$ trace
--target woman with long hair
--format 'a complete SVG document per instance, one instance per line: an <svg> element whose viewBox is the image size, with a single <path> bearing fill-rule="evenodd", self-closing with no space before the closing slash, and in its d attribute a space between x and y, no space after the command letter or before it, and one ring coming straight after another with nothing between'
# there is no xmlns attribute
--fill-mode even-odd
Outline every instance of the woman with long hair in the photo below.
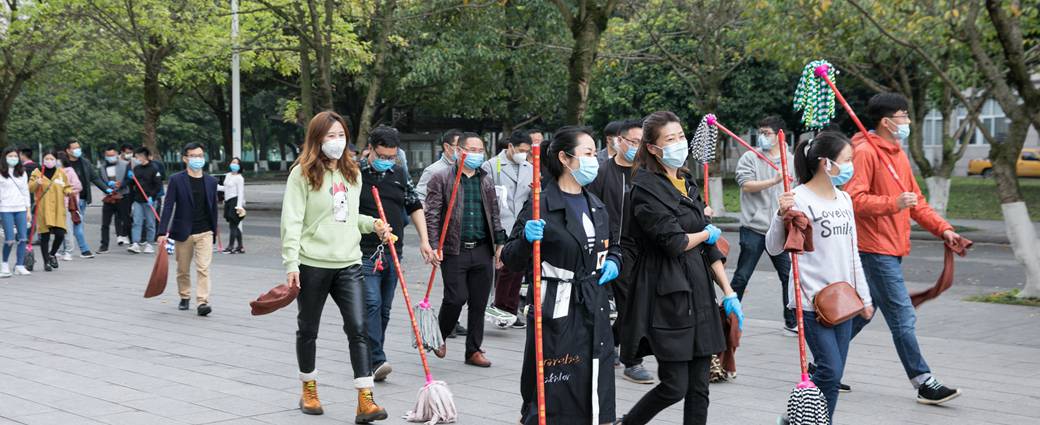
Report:
<svg viewBox="0 0 1040 425"><path fill-rule="evenodd" d="M510 238L503 249L503 262L509 270L531 273L533 241L541 240L541 272L544 283L543 336L546 412L554 423L590 423L613 424L615 417L615 391L613 369L613 339L610 326L607 284L617 277L621 262L620 247L609 242L611 238L608 212L602 201L584 188L596 178L599 166L596 156L595 144L589 130L581 127L565 127L558 130L551 139L543 142L542 167L547 174L540 204L541 221L532 220L532 205L529 201L519 214ZM537 424L538 406L536 401L535 346L534 327L528 326L521 378L521 391L523 399L521 424ZM529 308L528 323L534 323L533 308Z"/></svg>
<svg viewBox="0 0 1040 425"><path fill-rule="evenodd" d="M632 282L633 292L628 300L630 316L621 326L622 358L637 358L652 354L658 359L660 383L643 397L622 420L623 424L647 424L658 413L674 403L684 401L683 425L707 424L709 369L712 355L726 349L714 284L723 291L726 313L733 313L743 322L742 310L725 272L723 255L715 245L722 232L710 223L704 212L706 207L695 182L684 167L689 151L686 136L675 113L663 111L651 114L644 120L642 142L635 159L632 190L626 206L622 242L627 262L633 263L626 276ZM629 261L629 252L638 252Z"/></svg>
<svg viewBox="0 0 1040 425"><path fill-rule="evenodd" d="M813 224L812 233L813 250L798 255L801 293L794 293L794 285L789 286L789 308L795 308L798 299L802 303L805 338L816 364L812 379L827 399L828 409L832 423L839 393L839 386L843 373L853 330L852 319L829 328L817 322L814 299L818 292L833 282L851 282L865 307L860 316L869 320L873 313L872 299L858 253L858 244L853 204L849 194L835 187L846 184L854 173L852 142L844 135L837 132L822 132L813 139L799 143L795 150L794 168L801 185L779 196L779 210L773 216L766 238L766 249L771 256L783 253L787 234L783 216L791 210L803 212Z"/></svg>
<svg viewBox="0 0 1040 425"><path fill-rule="evenodd" d="M73 214L71 206L78 209L80 194L84 188L82 182L73 167L69 166L68 155L65 151L59 151L55 154L59 164L69 181L68 182L72 189L71 193L66 197L66 208L69 212L66 216L66 229L73 229L75 224L73 221ZM60 252L56 257L63 261L72 261L72 246L69 242L76 243L74 231L71 238L68 237L64 238ZM90 190L88 185L87 190Z"/></svg>
<svg viewBox="0 0 1040 425"><path fill-rule="evenodd" d="M326 300L330 295L339 308L349 342L350 361L354 376L354 385L359 393L355 423L367 423L388 418L387 411L375 403L372 392L374 383L364 320L366 308L361 268L362 258L360 243L362 233L378 232L384 241L391 236L390 227L372 217L358 214L361 185L358 165L345 151L349 135L345 121L336 112L326 111L317 114L309 123L301 153L294 165L287 180L281 218L282 259L287 272L287 284L299 288L296 347L300 378L302 382L301 411L307 414L323 414L323 409L317 394L315 359L319 322Z"/></svg>
<svg viewBox="0 0 1040 425"><path fill-rule="evenodd" d="M24 266L27 238L27 219L31 206L31 200L29 192L27 176L19 155L20 149L13 147L9 147L3 150L4 161L0 163L0 219L2 223L4 232L3 261L0 265L0 278L10 277L13 269L15 275L27 275L31 274ZM16 246L16 262L13 268L9 264L9 259L11 252Z"/></svg>
<svg viewBox="0 0 1040 425"><path fill-rule="evenodd" d="M73 190L68 178L60 166L55 152L47 152L43 158L43 167L34 171L29 179L29 190L36 199L36 213L34 218L41 242L40 250L44 263L44 271L50 271L58 266L56 255L61 246L67 231L66 225L67 209L67 196L71 194Z"/></svg>
<svg viewBox="0 0 1040 425"><path fill-rule="evenodd" d="M222 185L217 189L224 192L224 217L229 226L229 242L223 253L228 254L244 254L240 224L245 212L244 179L241 173L241 160L236 157L229 162L229 173L225 177Z"/></svg>

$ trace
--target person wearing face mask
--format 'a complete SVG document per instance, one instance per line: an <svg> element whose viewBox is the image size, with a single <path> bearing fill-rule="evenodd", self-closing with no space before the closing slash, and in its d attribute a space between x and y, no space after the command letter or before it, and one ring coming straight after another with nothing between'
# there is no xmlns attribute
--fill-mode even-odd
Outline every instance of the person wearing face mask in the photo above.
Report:
<svg viewBox="0 0 1040 425"><path fill-rule="evenodd" d="M408 180L406 170L397 162L400 151L400 135L394 127L380 126L371 131L367 146L359 164L362 182L359 209L360 215L379 216L377 205L371 191L374 186L378 189L387 219L397 238L395 245L398 255L403 255L405 218L407 213L415 224L419 240L419 254L427 264L436 257L429 241L422 204L412 185ZM393 301L398 281L396 271L388 251L376 234L366 234L361 238L362 266L366 311L365 330L368 339L374 380L378 382L384 381L392 369L383 347Z"/></svg>
<svg viewBox="0 0 1040 425"><path fill-rule="evenodd" d="M449 335L455 327L464 305L468 305L467 329L464 360L466 364L489 368L491 364L481 348L483 338L484 318L491 287L492 274L506 236L502 228L493 180L481 167L484 162L484 142L478 134L466 132L459 136L458 149L466 153L465 160L451 168L441 170L429 180L424 211L430 240L439 240L442 224L451 195L457 167L462 167L462 174L458 188L456 202L447 231L441 261L442 279L444 283L444 294L438 318L442 335ZM443 345L435 350L436 356L444 358L448 346Z"/></svg>
<svg viewBox="0 0 1040 425"><path fill-rule="evenodd" d="M224 208L224 217L228 224L229 230L229 239L228 244L222 252L226 254L244 254L240 224L245 213L244 179L241 173L241 160L237 157L230 159L229 168L229 173L225 175L223 184L218 186L218 190L225 193Z"/></svg>
<svg viewBox="0 0 1040 425"><path fill-rule="evenodd" d="M82 229L86 220L87 206L92 203L93 197L90 185L92 184L105 194L111 193L114 189L108 186L102 176L98 174L85 155L81 144L75 139L69 139L66 144L65 151L67 158L64 162L65 166L73 169L85 188L78 194L78 208L81 219L80 223L74 224L72 229L79 248L81 258L94 258Z"/></svg>
<svg viewBox="0 0 1040 425"><path fill-rule="evenodd" d="M158 244L162 249L166 247L168 237L173 240L177 266L176 275L180 299L178 310L188 310L191 296L191 264L195 263L197 279L196 290L197 307L196 311L199 316L208 316L212 311L210 304L210 266L213 250L212 245L218 230L217 211L217 180L203 171L206 161L205 151L201 144L192 142L182 148L182 160L186 166L184 171L176 173L170 177L169 187L161 213L161 218L158 228ZM142 152L139 147L137 157L140 162L148 161L147 151ZM161 180L155 175L155 182L161 187Z"/></svg>
<svg viewBox="0 0 1040 425"><path fill-rule="evenodd" d="M120 158L128 164L127 169L127 173L122 175L122 183L121 187L126 190L126 195L121 200L119 206L119 210L125 212L126 216L123 228L117 230L117 234L121 232L122 236L117 236L117 246L130 245L130 235L133 221L132 218L133 192L136 188L131 177L132 169L135 165L133 162L133 155L134 147L128 144L123 144L120 148Z"/></svg>
<svg viewBox="0 0 1040 425"><path fill-rule="evenodd" d="M953 227L929 206L914 177L908 157L901 147L910 135L909 105L906 98L896 93L880 93L868 101L865 126L875 130L868 134L859 133L853 136L855 173L844 189L851 195L857 218L860 254L867 280L878 308L882 312L890 330L899 357L910 382L917 391L917 402L924 404L942 404L960 395L960 390L946 386L934 377L920 349L915 330L916 314L905 284L901 264L902 258L910 254L911 219L952 247L960 238ZM870 321L861 317L853 324L853 338Z"/></svg>
<svg viewBox="0 0 1040 425"><path fill-rule="evenodd" d="M30 211L30 197L27 176L19 156L19 149L9 147L3 150L4 161L0 166L0 218L2 222L4 233L3 260L0 264L0 278L7 278L12 276L12 269L14 275L31 275L24 265L27 239L27 216ZM9 261L12 250L16 250L13 268Z"/></svg>
<svg viewBox="0 0 1040 425"><path fill-rule="evenodd" d="M56 153L58 161L58 167L61 167L68 179L68 183L72 187L72 191L67 198L66 203L69 212L66 216L67 220L66 225L66 229L75 229L76 224L73 220L74 212L79 204L81 194L84 188L75 169L69 165L69 157L65 151L60 151ZM72 261L72 249L70 242L75 243L76 239L67 237L62 241L62 246L56 256L59 259L63 261Z"/></svg>
<svg viewBox="0 0 1040 425"><path fill-rule="evenodd" d="M542 134L536 130L515 130L510 137L499 142L499 154L482 165L483 171L490 175L494 183L499 206L502 229L512 229L518 215L531 194L531 184L533 176L533 168L529 160L533 134L540 138ZM496 265L495 288L494 301L488 309L488 316L497 318L512 315L517 317L512 323L495 323L501 328L511 327L522 330L526 325L522 315L518 315L520 288L524 277L523 273Z"/></svg>
<svg viewBox="0 0 1040 425"><path fill-rule="evenodd" d="M449 169L454 167L459 136L462 132L456 129L451 129L442 134L439 140L442 148L442 154L440 159L432 163L424 169L416 186L416 191L422 201L425 202L427 190L427 186L432 176L445 169Z"/></svg>
<svg viewBox="0 0 1040 425"><path fill-rule="evenodd" d="M162 186L159 169L156 164L150 160L149 149L143 146L136 149L134 161L135 165L131 173L131 196L133 200L132 212L133 222L131 233L131 243L126 250L131 254L148 253L155 253L154 248L151 243L156 233L156 218L154 213L155 201ZM136 178L136 182L132 179Z"/></svg>
<svg viewBox="0 0 1040 425"><path fill-rule="evenodd" d="M603 129L604 139L604 147L598 151L596 157L600 164L604 163L617 154L616 147L617 141L615 140L618 136L620 132L620 128L623 121L619 120L609 122Z"/></svg>
<svg viewBox="0 0 1040 425"><path fill-rule="evenodd" d="M66 198L73 190L65 173L58 164L56 152L47 152L43 158L43 167L34 171L29 180L29 189L36 200L36 212L35 219L37 231L40 235L41 245L40 251L43 258L45 272L59 267L56 255L61 246L67 232L66 221L68 212Z"/></svg>
<svg viewBox="0 0 1040 425"><path fill-rule="evenodd" d="M768 116L758 122L758 146L761 152L771 160L772 166L752 151L745 152L738 161L736 172L736 180L740 188L740 253L731 285L741 301L745 290L765 249L765 235L770 226L771 218L777 207L777 199L783 191L783 176L773 166L782 169L780 161L782 149L788 148L779 144L777 134L786 125L779 116ZM788 308L787 290L790 267L790 257L786 252L769 258L782 285L783 333L789 336L797 336L797 331L794 311ZM793 169L793 154L787 153L788 169Z"/></svg>
<svg viewBox="0 0 1040 425"><path fill-rule="evenodd" d="M556 131L551 140L542 143L543 185L540 207L540 220L533 220L532 204L528 202L518 216L502 254L503 261L508 268L531 274L533 241L541 241L543 308L543 338L546 414L555 423L613 424L615 419L615 387L612 366L614 355L608 308L609 288L621 268L621 247L613 242L608 207L586 188L597 176L599 164L595 156L595 143L588 128L568 126ZM535 332L530 326L527 335L521 378L521 424L536 424L538 420L535 363ZM527 308L528 321L534 321L534 308Z"/></svg>
<svg viewBox="0 0 1040 425"><path fill-rule="evenodd" d="M124 177L130 169L130 163L122 159L114 146L104 149L104 157L105 161L100 168L98 174L104 183L107 189L111 190L103 200L102 212L101 237L98 253L100 254L109 252L110 234L110 228L114 220L117 239L129 237L128 225L130 214L130 205L124 203L123 199L130 197L131 186L124 184Z"/></svg>
<svg viewBox="0 0 1040 425"><path fill-rule="evenodd" d="M684 400L683 425L707 424L709 370L712 356L726 349L714 284L724 292L723 305L727 314L735 314L742 328L743 316L741 305L730 285L724 267L725 257L715 245L722 232L703 214L706 207L694 180L683 166L689 151L686 137L677 116L671 112L654 112L644 119L642 143L636 155L632 189L624 209L622 243L626 272L632 288L624 321L620 330L622 358L637 358L652 354L657 358L660 383L642 397L622 419L623 424L645 424L670 405Z"/></svg>
<svg viewBox="0 0 1040 425"><path fill-rule="evenodd" d="M771 255L783 254L787 238L784 216L790 210L801 211L812 223L812 250L798 255L800 293L795 293L794 284L788 287L789 308L796 308L795 302L802 302L805 339L816 365L812 380L826 398L832 424L838 399L840 381L843 375L852 335L853 320L848 320L832 327L824 326L817 321L814 298L822 289L834 282L851 282L865 307L859 317L869 319L873 314L871 294L857 250L857 229L852 198L836 187L846 183L854 174L853 149L848 138L839 132L822 132L813 139L799 143L795 150L794 166L800 185L780 196L778 200L779 208L769 215L771 223L766 235L766 251Z"/></svg>

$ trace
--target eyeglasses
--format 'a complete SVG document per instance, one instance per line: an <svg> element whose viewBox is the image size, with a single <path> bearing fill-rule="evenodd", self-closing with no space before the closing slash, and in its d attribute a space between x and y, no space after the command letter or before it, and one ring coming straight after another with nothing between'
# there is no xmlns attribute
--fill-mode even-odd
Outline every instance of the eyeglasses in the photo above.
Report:
<svg viewBox="0 0 1040 425"><path fill-rule="evenodd" d="M889 118L909 118L909 115L907 114L895 114L897 115L893 115Z"/></svg>
<svg viewBox="0 0 1040 425"><path fill-rule="evenodd" d="M638 146L640 142L641 141L637 140L630 139L624 136L618 136L619 138L620 139L631 145L635 145Z"/></svg>

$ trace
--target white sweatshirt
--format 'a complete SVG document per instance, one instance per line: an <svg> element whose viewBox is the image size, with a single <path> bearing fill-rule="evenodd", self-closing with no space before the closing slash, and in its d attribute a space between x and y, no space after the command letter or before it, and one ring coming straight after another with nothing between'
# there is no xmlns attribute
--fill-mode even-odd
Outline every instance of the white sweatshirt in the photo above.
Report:
<svg viewBox="0 0 1040 425"><path fill-rule="evenodd" d="M244 179L241 174L234 174L228 173L225 177L223 185L218 186L218 190L224 191L226 200L238 198L236 207L244 208L245 204L244 191Z"/></svg>
<svg viewBox="0 0 1040 425"><path fill-rule="evenodd" d="M10 212L27 211L30 206L30 196L27 182L28 176L25 174L19 177L15 177L12 172L11 177L4 177L0 174L0 212Z"/></svg>
<svg viewBox="0 0 1040 425"><path fill-rule="evenodd" d="M795 298L793 279L788 287L789 301L788 308L795 308L794 300L802 298L804 310L814 311L812 300L817 293L830 283L845 281L853 284L865 305L872 305L869 289L858 253L856 226L851 198L846 192L835 189L835 197L831 199L824 199L803 185L793 188L795 202L794 209L805 213L812 223L814 251L798 255L801 288L804 296ZM787 234L782 218L773 212L773 218L766 236L766 250L771 255L777 255L783 252ZM793 269L790 277L794 279Z"/></svg>

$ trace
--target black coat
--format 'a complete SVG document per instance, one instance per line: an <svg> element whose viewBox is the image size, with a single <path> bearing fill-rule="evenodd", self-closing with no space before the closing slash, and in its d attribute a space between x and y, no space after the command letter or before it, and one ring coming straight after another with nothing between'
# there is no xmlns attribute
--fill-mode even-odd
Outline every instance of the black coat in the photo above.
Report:
<svg viewBox="0 0 1040 425"><path fill-rule="evenodd" d="M711 271L708 266L716 260L726 260L716 247L704 243L687 251L687 234L703 231L708 222L703 213L705 207L696 185L688 175L685 180L690 197L682 195L665 175L642 169L633 174L633 188L625 208L625 227L622 241L628 266L626 273L632 292L627 301L627 316L620 330L622 358L633 358L654 355L661 361L687 361L725 351L725 343Z"/></svg>
<svg viewBox="0 0 1040 425"><path fill-rule="evenodd" d="M541 249L543 285L543 344L547 415L556 423L612 423L615 419L615 394L613 364L613 339L610 328L608 296L608 287L598 285L600 274L597 266L600 258L614 260L621 267L620 247L610 243L609 217L604 204L589 192L583 190L595 230L595 240L591 253L587 246L587 237L582 223L568 206L556 181L548 181L543 191L540 205L541 217L546 223ZM522 424L537 424L537 409L534 343L534 315L531 307L528 312L527 341L521 378ZM530 199L517 218L511 236L503 249L502 260L508 269L519 271L532 272L532 244L523 236L525 223L532 218ZM533 286L529 291L528 305L533 297ZM593 422L593 412L597 412L597 419Z"/></svg>

